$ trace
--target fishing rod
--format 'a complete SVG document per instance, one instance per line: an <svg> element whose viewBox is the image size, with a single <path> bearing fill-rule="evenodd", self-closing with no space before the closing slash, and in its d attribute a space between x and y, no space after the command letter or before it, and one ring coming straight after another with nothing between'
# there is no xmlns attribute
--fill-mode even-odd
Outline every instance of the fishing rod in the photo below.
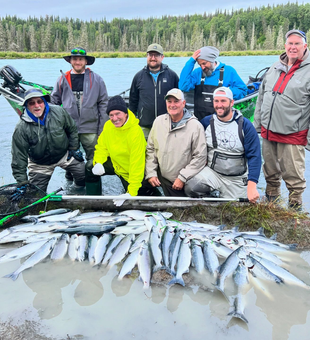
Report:
<svg viewBox="0 0 310 340"><path fill-rule="evenodd" d="M77 200L93 200L104 201L108 200L143 201L190 201L199 203L200 201L219 202L249 202L248 198L228 198L206 197L198 198L184 197L162 196L128 196L124 197L120 196L101 196L91 195L87 196L75 195L51 195L48 201L54 201Z"/></svg>
<svg viewBox="0 0 310 340"><path fill-rule="evenodd" d="M63 190L63 188L61 186L60 188L51 193L36 201L23 208L12 213L11 213L0 220L0 227L9 222L15 217L22 215L24 213L30 208L48 199L52 196L57 194L58 192Z"/></svg>

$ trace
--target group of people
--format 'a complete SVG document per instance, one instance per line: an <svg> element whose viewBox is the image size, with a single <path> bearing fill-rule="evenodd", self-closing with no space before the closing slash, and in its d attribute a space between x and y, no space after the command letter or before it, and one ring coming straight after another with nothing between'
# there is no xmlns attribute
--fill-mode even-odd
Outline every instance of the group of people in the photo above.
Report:
<svg viewBox="0 0 310 340"><path fill-rule="evenodd" d="M254 125L233 107L234 101L243 98L247 93L247 87L234 68L218 61L219 49L208 45L194 52L179 76L163 62L164 56L163 48L158 44L151 44L147 50L147 65L134 76L131 87L128 108L122 96L109 97L103 79L87 67L96 61L82 48L75 48L64 58L73 68L59 77L50 97L37 89L30 89L25 93L24 104L25 110L14 132L12 150L12 168L15 179L20 184L28 182L27 167L29 171L29 181L45 191L54 169L59 166L66 170L66 178L74 181L77 186L86 186L86 193L92 195L102 195L101 176L115 174L120 178L126 193L119 199L139 195L160 195L159 186L166 196L206 197L218 191L221 198L247 198L253 203L259 199L257 187L262 161L258 132L262 137L263 169L267 184L266 193L267 200L276 201L280 195L282 177L289 191L289 205L296 209L301 209L303 192L306 186L305 175L305 149L310 121L310 88L307 76L310 72L310 60L305 33L294 29L286 33L285 51L280 57L280 61L271 66L261 84L256 108ZM187 111L184 93L194 89L194 113ZM85 151L86 166L80 149L80 143Z"/></svg>

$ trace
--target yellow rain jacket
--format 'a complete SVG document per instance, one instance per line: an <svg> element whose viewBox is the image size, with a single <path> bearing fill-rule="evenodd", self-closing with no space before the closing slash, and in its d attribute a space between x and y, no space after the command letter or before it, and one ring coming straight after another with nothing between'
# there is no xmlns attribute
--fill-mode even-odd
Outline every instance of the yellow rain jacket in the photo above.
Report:
<svg viewBox="0 0 310 340"><path fill-rule="evenodd" d="M128 121L121 127L115 127L111 121L107 121L104 126L103 130L98 139L98 142L95 149L93 164L99 163L104 164L110 156L116 174L125 179L129 184L128 189L128 193L133 196L136 196L144 178L145 163L146 143L142 129L139 125L139 121L132 112L128 108Z"/></svg>

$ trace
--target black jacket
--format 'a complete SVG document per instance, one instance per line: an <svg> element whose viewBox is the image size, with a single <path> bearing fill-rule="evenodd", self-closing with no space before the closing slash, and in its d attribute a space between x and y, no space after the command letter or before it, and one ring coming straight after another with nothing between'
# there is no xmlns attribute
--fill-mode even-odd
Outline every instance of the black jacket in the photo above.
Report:
<svg viewBox="0 0 310 340"><path fill-rule="evenodd" d="M153 122L157 116L167 113L166 104L164 98L168 91L173 88L178 88L179 76L166 65L162 64L156 83L147 66L137 73L133 79L130 91L129 108L140 120L140 126L147 127L152 127Z"/></svg>

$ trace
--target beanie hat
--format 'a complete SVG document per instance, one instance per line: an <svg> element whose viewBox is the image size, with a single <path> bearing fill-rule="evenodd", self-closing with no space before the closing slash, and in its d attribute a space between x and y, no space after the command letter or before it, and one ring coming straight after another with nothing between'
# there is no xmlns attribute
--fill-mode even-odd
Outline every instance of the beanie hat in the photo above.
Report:
<svg viewBox="0 0 310 340"><path fill-rule="evenodd" d="M216 48L212 46L205 46L200 49L200 54L197 59L202 59L212 63L218 58L219 54L219 50Z"/></svg>
<svg viewBox="0 0 310 340"><path fill-rule="evenodd" d="M111 97L108 102L106 113L108 114L113 110L117 110L121 111L125 113L128 113L127 107L125 102L123 98L119 95L118 95Z"/></svg>

